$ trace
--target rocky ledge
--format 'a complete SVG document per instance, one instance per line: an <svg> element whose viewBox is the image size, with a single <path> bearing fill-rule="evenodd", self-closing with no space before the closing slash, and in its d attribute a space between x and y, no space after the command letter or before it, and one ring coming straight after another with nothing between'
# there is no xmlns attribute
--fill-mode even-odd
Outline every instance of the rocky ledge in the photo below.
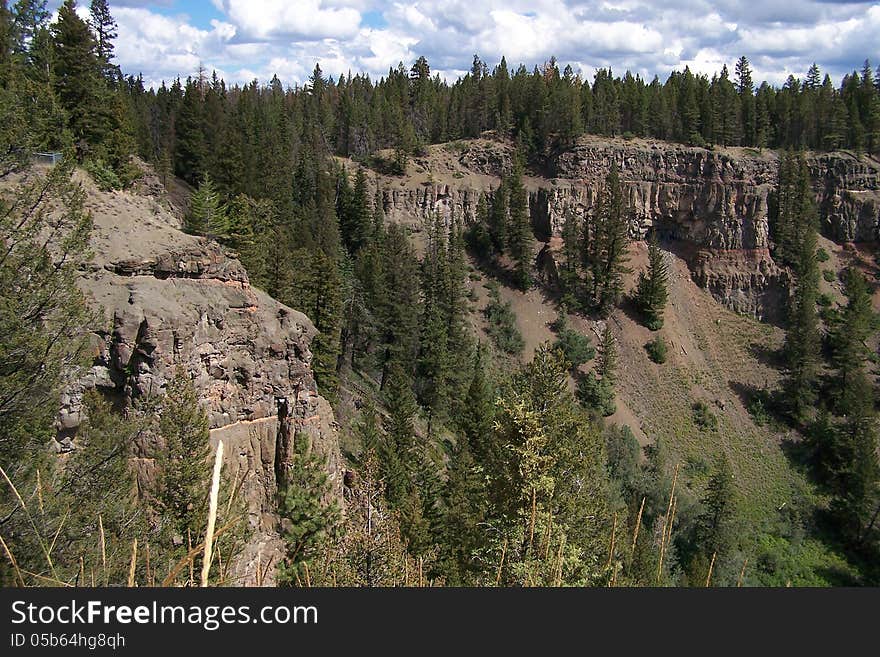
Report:
<svg viewBox="0 0 880 657"><path fill-rule="evenodd" d="M526 177L532 223L537 238L549 242L559 236L567 212L583 222L594 214L598 193L612 164L617 166L632 208L631 236L639 239L652 229L674 249L687 252L694 279L730 308L772 319L782 299L780 288L788 278L770 260L769 213L778 173L779 156L776 151L745 148L700 148L642 139L626 140L587 136L550 156L545 177ZM437 213L473 221L480 195L497 186L499 169L509 166L510 144L498 143L498 154L491 155L491 142L484 139L463 146L454 166L435 166L443 183L406 184L395 179L382 181L386 214L393 220L417 225ZM824 234L839 242L880 240L880 161L872 157L845 152L807 154Z"/></svg>
<svg viewBox="0 0 880 657"><path fill-rule="evenodd" d="M109 395L131 399L164 393L166 382L180 370L194 380L198 396L210 420L212 445L222 438L225 446L225 476L242 483L253 536L232 571L238 585L256 583L256 564L279 563L281 544L275 498L279 476L284 470L294 432L306 432L316 450L327 457L331 480L341 495L341 459L332 408L318 393L311 368L310 342L316 331L307 316L281 304L249 284L247 273L235 257L216 243L180 232L178 220L154 197L100 192L86 179L88 206L95 220L92 264L82 276L81 286L104 320L93 332L94 365L64 397L59 419L59 445L69 444L80 422L82 391L96 386ZM139 479L149 481L158 445L147 442L136 446ZM273 582L271 571L265 582Z"/></svg>

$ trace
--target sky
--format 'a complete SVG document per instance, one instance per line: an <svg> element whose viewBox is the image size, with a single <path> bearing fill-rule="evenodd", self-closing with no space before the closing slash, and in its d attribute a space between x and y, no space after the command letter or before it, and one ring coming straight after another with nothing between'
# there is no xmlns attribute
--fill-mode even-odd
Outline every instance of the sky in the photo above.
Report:
<svg viewBox="0 0 880 657"><path fill-rule="evenodd" d="M798 0L668 0L656 3L639 0L393 0L109 0L111 11L117 22L116 61L126 74L142 73L148 85L194 75L201 64L231 83L267 82L275 73L286 87L305 82L317 61L326 75L366 72L376 79L401 61L407 66L424 54L433 71L450 80L468 71L475 53L492 68L504 54L511 69L522 63L530 70L555 55L561 67L567 64L590 81L597 68L610 66L617 75L628 69L649 79L656 74L664 81L670 71L687 67L710 76L727 63L732 77L735 61L743 54L751 60L754 80L780 85L791 74L802 78L813 61L838 84L843 74L861 68L867 57L875 69L880 62L880 1ZM85 11L89 0L80 0L81 11Z"/></svg>

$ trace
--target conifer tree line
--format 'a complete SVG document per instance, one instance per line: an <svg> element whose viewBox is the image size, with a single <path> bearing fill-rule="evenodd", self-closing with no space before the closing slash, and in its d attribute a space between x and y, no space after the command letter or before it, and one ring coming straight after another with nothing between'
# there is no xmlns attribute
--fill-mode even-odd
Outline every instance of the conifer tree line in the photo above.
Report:
<svg viewBox="0 0 880 657"><path fill-rule="evenodd" d="M820 272L817 247L818 215L810 188L809 173L802 153L790 151L783 157L771 226L774 242L773 257L790 267L792 279L786 339L782 352L786 374L780 391L781 411L806 435L808 464L829 498L827 513L848 548L861 555L875 554L880 512L880 463L878 453L876 374L873 367L874 353L868 345L880 326L872 305L870 288L863 272L854 263L842 272L844 303L838 308L826 308L820 315L818 305Z"/></svg>
<svg viewBox="0 0 880 657"><path fill-rule="evenodd" d="M521 66L511 71L503 58L492 70L476 56L467 75L451 83L431 75L428 62L422 57L408 69L402 63L377 80L363 74L327 78L317 65L306 84L287 88L275 77L265 88L255 83L230 86L203 71L193 77L171 81L157 89L145 90L141 78L127 77L125 96L136 117L138 150L152 162L170 161L176 173L194 184L209 173L226 193L252 192L264 172L257 154L269 151L283 160L285 147L297 151L309 129L317 130L328 152L363 160L383 148L394 149L394 167L401 172L407 157L429 144L476 137L488 129L518 139L527 157L539 159L555 145L568 143L582 134L653 138L690 144L826 150L845 148L874 153L880 152L880 85L869 61L836 84L814 64L801 79L791 75L781 88L753 81L751 66L746 56L737 61L733 74L726 67L711 77L686 70L673 72L663 83L656 75L650 82L628 72L616 78L610 69L600 69L590 82L566 67L561 72L555 59L530 71ZM291 140L277 144L266 142L281 113ZM236 187L228 187L239 171L244 173Z"/></svg>

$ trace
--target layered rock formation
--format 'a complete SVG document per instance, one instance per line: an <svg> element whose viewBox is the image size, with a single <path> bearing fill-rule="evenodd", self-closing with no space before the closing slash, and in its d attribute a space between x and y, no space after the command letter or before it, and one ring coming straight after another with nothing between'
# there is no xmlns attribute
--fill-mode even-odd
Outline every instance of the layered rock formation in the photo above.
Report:
<svg viewBox="0 0 880 657"><path fill-rule="evenodd" d="M242 482L253 536L232 571L237 584L253 584L256 580L256 563L277 563L280 556L279 520L274 511L278 479L286 464L294 432L306 432L314 448L328 458L331 479L341 492L341 461L332 409L318 393L311 369L310 341L316 331L308 318L250 286L246 272L239 262L213 242L181 233L177 219L154 198L120 193L101 193L91 188L87 203L96 223L93 239L94 260L80 283L105 321L94 329L94 366L74 389L65 394L59 420L59 442L69 441L79 422L82 391L90 386L129 399L164 393L165 383L180 370L192 379L210 421L212 445L222 438L225 448L225 477ZM161 445L147 441L137 447L139 477L148 482L152 475L154 458Z"/></svg>
<svg viewBox="0 0 880 657"><path fill-rule="evenodd" d="M594 214L598 193L612 164L617 165L633 210L631 235L640 239L652 228L671 248L685 252L695 279L731 308L767 319L777 317L787 276L770 259L769 213L780 159L775 151L740 148L705 149L661 142L583 137L575 146L555 152L547 161L548 178L526 178L531 215L536 237L545 241L559 235L567 212L583 221ZM824 232L838 241L876 241L880 235L880 161L843 152L808 155L808 159ZM509 166L509 146L503 145L497 158L486 156L487 140L480 140L471 148L465 148L454 163L442 162L453 177L441 185L424 183L418 187L386 184L385 211L393 219L417 223L437 212L473 220L480 194L497 185L497 169ZM472 161L478 169L471 175L468 171Z"/></svg>

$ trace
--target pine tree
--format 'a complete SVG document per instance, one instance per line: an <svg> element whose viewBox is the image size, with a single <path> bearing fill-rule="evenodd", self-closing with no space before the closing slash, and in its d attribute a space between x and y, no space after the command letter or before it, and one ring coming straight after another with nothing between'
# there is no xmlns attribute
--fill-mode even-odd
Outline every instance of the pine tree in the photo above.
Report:
<svg viewBox="0 0 880 657"><path fill-rule="evenodd" d="M576 308L580 293L581 281L579 272L581 264L581 243L582 237L579 223L574 215L573 211L570 206L566 211L562 231L563 249L562 265L559 275L561 290L565 307Z"/></svg>
<svg viewBox="0 0 880 657"><path fill-rule="evenodd" d="M47 28L39 27L31 42L29 56L30 64L26 70L26 75L23 83L27 89L26 97L30 102L27 111L30 118L31 133L34 147L54 151L63 151L71 144L72 138L68 128L68 117L61 107L55 94L56 80L55 69L56 51L51 34Z"/></svg>
<svg viewBox="0 0 880 657"><path fill-rule="evenodd" d="M227 208L221 201L220 197L210 177L206 176L202 181L198 189L191 197L190 208L183 225L187 231L194 234L203 235L216 240L224 239L228 234L228 225Z"/></svg>
<svg viewBox="0 0 880 657"><path fill-rule="evenodd" d="M96 38L96 53L102 73L111 84L116 82L121 74L118 67L110 62L114 57L114 48L113 41L118 35L116 22L111 15L107 0L91 0L90 9L90 25Z"/></svg>
<svg viewBox="0 0 880 657"><path fill-rule="evenodd" d="M14 52L21 54L26 53L39 30L46 25L51 15L47 8L47 0L17 0L12 9L14 46Z"/></svg>
<svg viewBox="0 0 880 657"><path fill-rule="evenodd" d="M66 0L59 10L57 22L52 25L52 34L56 45L55 86L58 99L69 118L69 125L80 155L97 148L107 140L116 127L112 112L113 103L105 82L101 76L99 62L96 52L96 42L88 26L76 13L76 0Z"/></svg>
<svg viewBox="0 0 880 657"><path fill-rule="evenodd" d="M606 324L601 343L599 346L596 367L578 382L578 395L581 400L588 408L596 411L606 417L612 415L616 412L616 406L614 398L614 386L616 381L617 353L616 342L610 327Z"/></svg>
<svg viewBox="0 0 880 657"><path fill-rule="evenodd" d="M382 473L386 484L388 501L394 508L401 508L410 496L411 489L410 468L415 447L415 430L414 423L417 407L411 386L410 379L399 365L394 364L390 370L388 384L385 393L385 400L388 411L388 416L384 424L386 435L380 458Z"/></svg>
<svg viewBox="0 0 880 657"><path fill-rule="evenodd" d="M720 566L734 547L736 539L733 474L730 462L726 454L722 453L716 460L705 494L702 500L703 512L697 519L694 534L694 547L698 554L704 558L700 561L706 565L707 570L697 569L696 581L691 581L692 585L704 585L707 575L708 566L713 554L716 562L714 581L718 581L717 573L721 570Z"/></svg>
<svg viewBox="0 0 880 657"><path fill-rule="evenodd" d="M278 512L284 529L285 559L279 570L278 580L280 585L292 585L298 582L307 583L307 567L321 557L330 533L334 531L341 518L328 476L326 460L315 452L306 433L294 432L292 459L285 473L283 488L279 493Z"/></svg>
<svg viewBox="0 0 880 657"><path fill-rule="evenodd" d="M189 79L176 117L175 128L176 139L175 143L174 164L175 173L191 184L195 184L202 179L207 171L207 159L206 146L203 132L204 126L203 108L201 98L201 92L198 86Z"/></svg>
<svg viewBox="0 0 880 657"><path fill-rule="evenodd" d="M486 489L482 469L475 461L466 440L460 442L450 457L447 480L443 494L442 539L442 559L446 562L443 568L448 585L466 585L472 583L471 578L478 567L474 559L485 538L481 525L486 517Z"/></svg>
<svg viewBox="0 0 880 657"><path fill-rule="evenodd" d="M358 422L354 427L356 436L361 448L361 456L360 460L365 463L368 458L376 458L379 456L383 439L383 435L379 427L379 421L377 412L374 404L369 400L362 410L360 418Z"/></svg>
<svg viewBox="0 0 880 657"><path fill-rule="evenodd" d="M388 371L393 362L410 368L418 347L419 325L419 287L418 264L406 234L401 226L395 224L390 226L383 244L383 263L382 290L377 296L376 314L379 318L382 377L381 383L384 390Z"/></svg>
<svg viewBox="0 0 880 657"><path fill-rule="evenodd" d="M522 169L520 164L516 162L506 185L509 195L509 229L507 238L508 252L514 263L514 282L520 290L525 290L529 287L531 280L530 272L531 264L531 247L532 235L531 224L528 212L528 196L522 182Z"/></svg>
<svg viewBox="0 0 880 657"><path fill-rule="evenodd" d="M53 492L48 515L53 515L51 506L56 507L57 535L53 538L59 548L54 557L56 565L64 564L72 572L79 570L79 559L83 558L85 563L102 564L101 550L93 541L99 530L98 517L104 533L105 555L108 565L104 582L124 582L129 568L131 541L137 537L142 539L148 530L143 506L138 503L136 478L131 462L136 442L142 439L152 418L146 417L129 407L124 413L115 412L110 403L95 391L88 391L83 399L85 420L77 432L76 448L64 464L57 469L57 480L45 487Z"/></svg>
<svg viewBox="0 0 880 657"><path fill-rule="evenodd" d="M428 242L422 264L422 316L420 322L421 328L417 366L417 388L419 400L428 412L429 434L436 416L444 413L448 405L450 365L449 351L450 343L450 324L449 309L444 296L451 274L446 245L445 227L437 214L429 231Z"/></svg>
<svg viewBox="0 0 880 657"><path fill-rule="evenodd" d="M780 207L780 218L791 232L790 245L785 249L794 259L794 276L795 286L789 309L789 324L784 348L787 370L787 376L783 386L791 414L796 419L801 419L811 406L815 396L815 388L819 367L818 356L820 344L816 306L819 281L819 268L816 256L817 242L817 213L811 197L808 170L802 156L791 165L793 181L780 179L780 198L787 194L792 197L785 202L791 207L790 215L784 216ZM782 187L788 187L788 191L783 194Z"/></svg>
<svg viewBox="0 0 880 657"><path fill-rule="evenodd" d="M647 327L652 330L659 330L663 324L663 312L668 295L667 285L668 277L668 268L655 234L648 243L648 263L647 270L639 273L635 301L644 317Z"/></svg>
<svg viewBox="0 0 880 657"><path fill-rule="evenodd" d="M289 298L281 297L282 301L306 314L312 321L318 332L312 340L313 368L318 386L322 394L332 401L336 399L338 384L337 368L339 363L342 303L343 299L342 280L338 262L319 249L314 250L302 248L287 256L300 264L292 271Z"/></svg>
<svg viewBox="0 0 880 657"><path fill-rule="evenodd" d="M163 523L166 546L186 544L187 536L198 537L201 533L206 517L209 471L208 458L210 451L210 435L207 415L199 405L194 385L184 372L178 371L173 379L168 382L160 413L158 432L163 445L157 460L158 470L156 501Z"/></svg>
<svg viewBox="0 0 880 657"><path fill-rule="evenodd" d="M467 392L466 401L457 417L457 424L460 431L468 442L468 451L478 463L488 467L494 458L493 450L490 444L491 429L494 412L494 398L492 386L486 371L487 360L480 343L475 352L471 378Z"/></svg>
<svg viewBox="0 0 880 657"><path fill-rule="evenodd" d="M623 275L629 271L627 266L628 256L629 211L623 188L616 165L613 164L600 194L597 211L595 235L590 243L591 255L590 259L592 292L589 305L602 315L607 316L619 300L622 293Z"/></svg>
<svg viewBox="0 0 880 657"><path fill-rule="evenodd" d="M871 296L863 275L855 268L848 268L844 275L845 293L848 305L843 309L840 319L831 336L832 354L831 362L835 369L832 390L833 408L838 415L846 417L859 408L866 386L864 369L871 353L868 342L876 327L876 316L872 307Z"/></svg>
<svg viewBox="0 0 880 657"><path fill-rule="evenodd" d="M490 206L488 227L491 240L496 253L504 253L507 246L508 238L508 226L509 220L508 216L509 212L508 207L508 190L503 177L498 188L493 192Z"/></svg>
<svg viewBox="0 0 880 657"><path fill-rule="evenodd" d="M77 270L87 259L89 237L92 226L91 216L84 210L84 192L72 178L74 162L68 157L47 174L22 181L0 197L0 244L4 245L0 259L0 418L0 465L8 472L27 472L38 460L30 457L54 435L53 422L61 389L86 356L86 341L82 328L94 320L77 285ZM4 172L20 170L14 152L4 149L0 155ZM17 120L7 114L0 123L8 126ZM7 489L3 488L0 501L4 501ZM48 239L33 239L44 234Z"/></svg>
<svg viewBox="0 0 880 657"><path fill-rule="evenodd" d="M748 58L743 55L737 62L735 69L737 80L737 89L740 99L742 115L741 119L743 139L743 145L756 145L756 107L754 93L754 87L751 75L751 68Z"/></svg>

